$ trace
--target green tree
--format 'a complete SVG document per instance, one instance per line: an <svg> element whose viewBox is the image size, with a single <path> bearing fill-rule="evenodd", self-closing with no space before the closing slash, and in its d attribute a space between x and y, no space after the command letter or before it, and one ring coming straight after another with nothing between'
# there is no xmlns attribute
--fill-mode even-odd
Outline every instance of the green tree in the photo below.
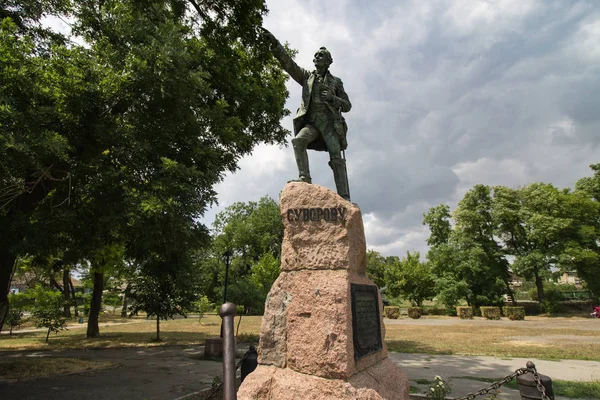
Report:
<svg viewBox="0 0 600 400"><path fill-rule="evenodd" d="M30 309L29 305L30 301L29 297L24 293L15 293L9 295L10 308L8 314L6 322L8 325L10 330L9 333L11 335L14 328L20 326L28 319L24 317L26 310Z"/></svg>
<svg viewBox="0 0 600 400"><path fill-rule="evenodd" d="M486 302L500 304L502 295L507 294L515 300L509 284L509 264L501 245L497 240L497 222L493 219L494 205L491 187L479 184L475 186L464 195L453 214L456 223L454 231L454 240L459 243L464 256L461 261L467 270L471 270L470 282L471 292L476 293L474 297L480 296L481 300L474 303Z"/></svg>
<svg viewBox="0 0 600 400"><path fill-rule="evenodd" d="M133 278L130 295L133 304L130 309L132 313L146 312L147 316L156 318L156 340L160 342L160 319L167 320L177 315L187 316L188 310L193 310L195 302L199 299L197 287L198 278L195 270L189 260L179 260L184 264L176 267L160 261L155 264L149 264L141 267L137 276Z"/></svg>
<svg viewBox="0 0 600 400"><path fill-rule="evenodd" d="M284 85L286 77L256 33L266 9L262 0L201 2L191 1L83 1L71 3L66 1L12 2L2 4L0 40L0 83L0 157L2 161L0 219L0 287L8 287L17 255L51 253L63 248L66 263L75 264L94 258L95 285L88 336L97 336L97 317L106 266L94 255L108 247L123 246L128 259L136 260L147 249L165 246L165 237L155 234L166 222L200 246L208 231L196 221L217 198L213 187L229 171L235 171L239 158L250 153L257 143L283 143L288 132L278 123L287 112L283 107L287 93ZM45 14L71 13L75 32L86 41L85 47L62 40L44 41L27 25ZM0 325L9 305L3 290L0 294ZM26 17L18 13L24 10L30 12Z"/></svg>
<svg viewBox="0 0 600 400"><path fill-rule="evenodd" d="M600 164L594 164L589 166L595 174L591 177L585 177L580 179L576 183L574 195L577 196L577 202L581 204L590 198L594 200L597 211L590 211L585 213L584 221L586 222L585 226L580 227L581 247L573 246L569 246L565 252L567 256L561 260L563 265L572 267L586 283L587 287L593 292L596 298L600 298L600 281L596 278L600 272L600 248L598 244L600 240ZM580 197L582 195L586 196L585 200Z"/></svg>
<svg viewBox="0 0 600 400"><path fill-rule="evenodd" d="M390 294L395 297L401 296L410 301L414 306L422 307L424 300L430 299L435 296L435 281L429 265L420 261L420 252L407 252L406 257L389 265L385 270L385 276L386 286Z"/></svg>
<svg viewBox="0 0 600 400"><path fill-rule="evenodd" d="M193 305L193 310L199 313L199 319L200 325L202 319L206 313L210 311L215 309L215 304L211 303L207 296L201 296Z"/></svg>
<svg viewBox="0 0 600 400"><path fill-rule="evenodd" d="M600 201L600 164L593 164L589 166L595 174L591 177L583 177L577 181L575 187L576 191L582 192L586 194L590 197L597 201Z"/></svg>
<svg viewBox="0 0 600 400"><path fill-rule="evenodd" d="M33 304L32 315L36 322L36 327L47 329L46 343L47 343L51 332L57 333L61 330L66 329L66 320L63 314L63 304L64 300L61 293L56 291L46 289L40 285L37 285L30 296L34 300Z"/></svg>
<svg viewBox="0 0 600 400"><path fill-rule="evenodd" d="M262 310L266 296L272 284L279 274L281 243L283 239L283 225L278 204L266 195L257 202L235 203L227 207L217 215L213 224L213 239L210 253L203 256L201 268L205 277L205 281L215 286L205 288L206 293L212 292L212 301L220 303L223 298L226 262L230 263L229 274L228 299L246 307L246 313L250 310Z"/></svg>
<svg viewBox="0 0 600 400"><path fill-rule="evenodd" d="M375 250L369 249L366 256L366 273L369 279L373 281L380 289L386 286L385 271L387 263L385 257Z"/></svg>
<svg viewBox="0 0 600 400"><path fill-rule="evenodd" d="M489 193L485 187L476 187L460 201L455 214L455 224L452 228L449 206L443 205L432 208L424 216L424 223L430 227L431 235L428 241L431 247L427 255L432 271L435 276L437 297L448 307L453 307L462 299L474 307L483 305L500 304L503 300L502 296L506 291L507 265L494 242L490 218Z"/></svg>
<svg viewBox="0 0 600 400"><path fill-rule="evenodd" d="M505 245L505 252L516 257L512 266L516 274L535 281L540 302L544 301L543 280L550 275L552 267L563 270L578 269L586 276L587 268L597 265L598 259L597 254L598 204L581 193L572 193L568 190L560 190L549 184L535 183L519 189L511 189L504 187L494 187L495 218L498 222L498 235Z"/></svg>
<svg viewBox="0 0 600 400"><path fill-rule="evenodd" d="M247 266L259 260L265 253L269 252L276 258L280 257L283 234L283 225L278 204L271 197L265 196L257 202L236 202L217 214L213 225L214 239L213 248L218 252L232 251L236 257L241 258L241 262Z"/></svg>

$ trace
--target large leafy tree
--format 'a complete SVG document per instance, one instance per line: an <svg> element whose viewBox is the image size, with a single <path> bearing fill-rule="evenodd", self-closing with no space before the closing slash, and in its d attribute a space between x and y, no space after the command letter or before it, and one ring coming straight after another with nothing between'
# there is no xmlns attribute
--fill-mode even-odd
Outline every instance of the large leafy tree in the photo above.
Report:
<svg viewBox="0 0 600 400"><path fill-rule="evenodd" d="M380 289L386 286L385 274L385 270L388 263L385 257L375 250L369 249L366 255L366 274Z"/></svg>
<svg viewBox="0 0 600 400"><path fill-rule="evenodd" d="M502 248L497 238L497 226L493 216L494 208L492 187L478 184L466 193L459 203L453 214L456 222L455 235L457 240L468 254L467 258L472 265L473 271L481 271L476 276L485 275L485 283L479 280L478 284L481 288L481 292L486 292L492 295L485 297L499 299L504 293L512 295L509 283L509 265Z"/></svg>
<svg viewBox="0 0 600 400"><path fill-rule="evenodd" d="M134 301L129 310L132 314L141 311L145 311L148 317L156 317L156 340L160 342L160 319L167 320L177 315L186 316L188 311L194 308L194 302L199 299L198 283L199 273L189 258L179 258L176 266L161 260L139 266L131 281L130 298Z"/></svg>
<svg viewBox="0 0 600 400"><path fill-rule="evenodd" d="M431 247L428 256L438 281L438 297L451 306L462 297L470 304L479 305L501 302L501 294L510 294L508 283L509 268L518 275L535 282L540 303L544 300L543 281L550 276L553 270L576 270L595 294L600 290L593 277L597 272L600 259L598 248L599 219L598 202L593 200L596 187L597 172L595 178L584 178L578 182L576 191L560 190L549 184L535 183L522 188L512 189L501 186L492 187L477 185L463 197L453 214L455 225L451 225L450 208L444 205L432 208L425 216L424 223L430 226L431 235L428 241ZM512 264L507 263L510 256Z"/></svg>
<svg viewBox="0 0 600 400"><path fill-rule="evenodd" d="M427 256L436 279L436 291L440 300L449 307L455 306L462 298L470 305L477 306L495 304L502 302L502 296L507 290L507 264L493 237L493 228L490 218L490 195L487 187L478 186L469 191L460 202L454 214L455 225L451 225L451 216L449 206L443 205L431 208L424 216L424 224L429 226L431 233L427 243L431 246Z"/></svg>
<svg viewBox="0 0 600 400"><path fill-rule="evenodd" d="M202 254L198 263L203 272L204 280L203 291L216 303L223 301L226 268L229 263L228 288L228 301L236 301L248 310L261 311L263 306L266 296L279 272L281 245L283 238L283 226L278 203L266 195L258 201L242 202L234 203L218 213L213 224L213 239L210 251Z"/></svg>
<svg viewBox="0 0 600 400"><path fill-rule="evenodd" d="M413 305L421 307L424 301L435 296L435 284L434 277L428 264L420 261L420 252L407 252L407 255L401 260L397 260L386 267L385 274L386 286L390 295L396 297L401 296L410 301Z"/></svg>
<svg viewBox="0 0 600 400"><path fill-rule="evenodd" d="M17 254L65 252L66 263L94 259L94 298L101 297L103 274L110 267L106 250L121 246L128 258L146 257L150 248L152 256L164 262L180 256L191 247L201 244L208 233L196 220L217 197L212 187L229 171L236 169L239 158L251 152L256 143L282 143L287 132L278 124L284 113L285 77L256 33L266 9L262 1L124 1L80 1L70 6L68 1L44 1L27 17L15 22L11 14L20 10L17 2L1 6L3 16L0 49L2 64L0 71L0 157L3 161L0 262L0 319L5 315L7 300L5 293ZM82 47L67 40L42 41L36 32L22 28L41 15L67 11L73 15L75 32L87 42ZM157 234L165 225L173 235ZM87 334L95 337L99 332L94 326Z"/></svg>
<svg viewBox="0 0 600 400"><path fill-rule="evenodd" d="M582 193L572 193L568 190L560 190L549 184L535 183L519 189L511 189L504 187L494 187L495 212L494 217L498 225L498 235L504 244L506 253L515 257L512 267L516 273L535 282L539 302L544 300L543 283L544 277L549 276L552 267L563 270L578 270L584 279L590 278L593 267L598 265L597 241L598 237L598 204Z"/></svg>
<svg viewBox="0 0 600 400"><path fill-rule="evenodd" d="M600 164L592 164L590 167L594 173L592 177L584 177L577 181L575 188L574 196L578 196L577 204L586 203L589 208L589 203L579 197L582 195L589 199L590 197L595 202L594 206L595 210L588 210L583 220L585 224L579 228L579 232L584 247L579 249L574 246L569 246L567 253L577 253L567 257L562 258L564 262L569 261L572 263L572 267L576 270L598 299L600 296L600 281L596 278L600 272Z"/></svg>
<svg viewBox="0 0 600 400"><path fill-rule="evenodd" d="M595 200L600 202L600 163L590 165L590 167L595 174L591 177L584 177L578 180L575 187L576 191L584 193Z"/></svg>

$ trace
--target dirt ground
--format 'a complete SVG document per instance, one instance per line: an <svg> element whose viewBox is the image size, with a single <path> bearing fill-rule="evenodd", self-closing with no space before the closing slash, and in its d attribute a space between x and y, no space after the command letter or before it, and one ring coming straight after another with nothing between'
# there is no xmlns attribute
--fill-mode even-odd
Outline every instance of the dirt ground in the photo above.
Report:
<svg viewBox="0 0 600 400"><path fill-rule="evenodd" d="M69 400L91 398L100 400L117 399L158 399L178 400L194 398L193 394L210 387L214 377L221 374L222 366L220 362L202 360L203 346L199 344L194 346L180 346L108 349L74 349L63 351L0 351L0 359L23 357L69 357L112 362L115 368L73 374L64 376L17 381L9 381L0 377L0 400L22 399L52 399ZM589 319L578 319L576 323L567 319L536 318L523 321L506 321L512 326L528 327L539 332L539 340L555 340L549 334L545 334L545 328L562 326L587 331L600 331L600 320ZM442 357L451 357L445 362L450 366L457 364L451 356L427 356L392 354L391 358L400 365L413 358L412 364L406 364L406 371L410 379L416 379L421 371L425 377L431 378L435 365L429 365L433 360L446 360ZM498 324L504 321L441 319L400 320L386 320L386 324L418 324L435 326L449 323L476 326L483 324ZM514 366L508 365L502 370L490 372L491 376L503 376L505 371L511 370ZM486 360L475 364L487 369L491 364ZM576 369L581 371L582 365L595 362L577 361ZM580 340L578 336L563 338L563 340ZM558 365L558 371L568 368L563 364ZM599 370L600 363L595 363L592 368ZM476 358L463 357L466 363ZM482 382L471 382L475 386L481 386ZM242 346L237 352L244 353ZM500 366L501 359L494 361ZM545 372L551 366L544 366ZM469 371L478 375L477 371ZM458 376L466 374L462 372Z"/></svg>
<svg viewBox="0 0 600 400"><path fill-rule="evenodd" d="M0 399L61 399L65 400L91 398L98 400L119 399L176 399L211 386L214 376L221 375L222 366L220 362L203 360L199 361L203 353L203 346L169 346L164 347L105 349L91 350L72 350L56 352L38 351L8 351L0 352L0 359L11 357L70 357L112 362L116 368L74 374L70 375L12 382L0 380Z"/></svg>

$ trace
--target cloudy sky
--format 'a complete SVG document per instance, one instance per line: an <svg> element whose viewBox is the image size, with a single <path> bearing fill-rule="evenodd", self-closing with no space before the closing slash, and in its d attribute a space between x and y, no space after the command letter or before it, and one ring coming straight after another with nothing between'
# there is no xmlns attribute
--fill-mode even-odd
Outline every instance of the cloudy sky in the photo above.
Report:
<svg viewBox="0 0 600 400"><path fill-rule="evenodd" d="M444 202L454 208L465 192L478 183L514 187L540 181L551 183L558 187L573 187L577 179L590 175L589 164L600 162L600 5L599 1L541 0L438 1L334 0L267 0L270 13L263 24L282 42L286 42L299 51L296 61L305 68L312 69L312 55L323 44L331 51L334 59L331 72L342 79L353 106L345 116L349 125L348 172L352 199L363 211L368 247L387 255L403 255L409 250L427 251L428 229L422 225L422 215L431 207ZM241 162L239 171L230 175L218 186L219 205L206 214L205 223L211 224L215 213L234 202L256 200L267 194L276 199L287 181L298 176L291 147L262 146ZM328 164L328 154L309 152L313 182L336 190ZM294 113L300 103L301 87L293 81L288 81L289 97L286 107ZM291 116L283 121L284 126L292 130Z"/></svg>

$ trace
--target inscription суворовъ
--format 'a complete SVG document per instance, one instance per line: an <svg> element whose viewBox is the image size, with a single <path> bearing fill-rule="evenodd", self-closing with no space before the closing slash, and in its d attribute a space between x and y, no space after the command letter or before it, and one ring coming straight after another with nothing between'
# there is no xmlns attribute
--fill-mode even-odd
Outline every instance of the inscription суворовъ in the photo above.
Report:
<svg viewBox="0 0 600 400"><path fill-rule="evenodd" d="M305 221L317 221L324 220L328 222L332 222L345 220L347 211L346 208L339 207L337 208L310 208L288 209L287 212L287 217L288 221L296 221L300 220Z"/></svg>

